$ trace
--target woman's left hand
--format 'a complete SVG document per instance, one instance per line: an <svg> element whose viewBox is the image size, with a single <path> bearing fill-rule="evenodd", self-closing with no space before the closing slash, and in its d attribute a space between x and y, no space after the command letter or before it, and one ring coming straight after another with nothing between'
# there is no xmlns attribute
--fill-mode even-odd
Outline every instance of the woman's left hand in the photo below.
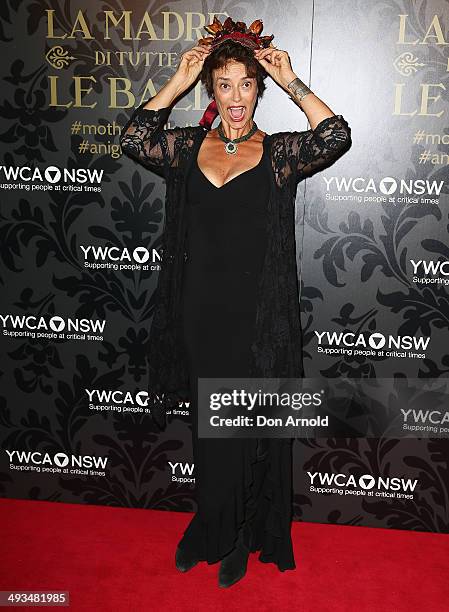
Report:
<svg viewBox="0 0 449 612"><path fill-rule="evenodd" d="M289 56L287 52L273 47L254 50L254 56L259 62L270 76L282 87L287 90L287 85L298 76L293 72Z"/></svg>

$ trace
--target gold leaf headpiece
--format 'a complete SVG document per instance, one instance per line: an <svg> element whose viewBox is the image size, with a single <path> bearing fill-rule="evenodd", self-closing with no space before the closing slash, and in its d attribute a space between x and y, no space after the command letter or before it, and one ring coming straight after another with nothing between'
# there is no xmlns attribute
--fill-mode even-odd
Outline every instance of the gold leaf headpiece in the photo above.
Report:
<svg viewBox="0 0 449 612"><path fill-rule="evenodd" d="M231 17L226 18L223 25L215 15L213 22L204 28L213 36L199 39L198 44L210 45L212 50L214 49L226 40L231 39L251 49L262 48L273 46L271 42L275 35L265 36L260 36L263 29L263 23L260 19L253 21L248 28L244 22L240 21L234 22Z"/></svg>

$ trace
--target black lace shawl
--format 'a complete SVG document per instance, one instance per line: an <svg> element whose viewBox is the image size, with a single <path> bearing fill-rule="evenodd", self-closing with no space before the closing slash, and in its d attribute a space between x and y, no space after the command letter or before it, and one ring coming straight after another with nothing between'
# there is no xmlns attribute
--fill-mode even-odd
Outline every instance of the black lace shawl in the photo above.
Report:
<svg viewBox="0 0 449 612"><path fill-rule="evenodd" d="M295 202L298 183L305 178L326 167L341 156L351 143L350 128L342 115L334 115L321 121L314 130L277 132L266 136L264 140L266 169L271 179L270 195L268 207L268 244L258 290L258 302L253 336L251 377L303 377L302 348L295 238ZM207 131L200 126L164 128L171 111L170 107L153 110L143 109L145 102L133 112L121 133L120 142L123 152L166 180L165 221L162 239L163 245L162 269L159 273L156 305L149 337L149 404L154 418L161 428L165 428L165 410L178 405L179 400L189 400L189 383L183 345L181 341L180 300L183 266L185 259L185 178L191 162L196 156Z"/></svg>

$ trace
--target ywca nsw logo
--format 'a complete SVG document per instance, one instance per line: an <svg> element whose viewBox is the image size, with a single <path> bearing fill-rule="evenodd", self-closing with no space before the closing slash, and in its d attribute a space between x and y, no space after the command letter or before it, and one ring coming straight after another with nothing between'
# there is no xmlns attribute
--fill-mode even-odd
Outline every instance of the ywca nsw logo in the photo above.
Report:
<svg viewBox="0 0 449 612"><path fill-rule="evenodd" d="M28 451L12 450L4 449L9 461L9 466L11 470L26 472L45 473L69 475L105 476L105 471L108 461L108 457L102 457L90 455L78 455L68 454L61 451L54 453L35 451Z"/></svg>
<svg viewBox="0 0 449 612"><path fill-rule="evenodd" d="M413 495L418 483L417 479L401 477L384 476L382 475L375 476L367 473L358 475L328 472L311 472L307 471L307 476L309 480L309 491L320 494L336 494L342 496L382 497L391 498L413 499Z"/></svg>
<svg viewBox="0 0 449 612"><path fill-rule="evenodd" d="M0 313L0 321L3 335L15 338L20 338L24 337L53 339L99 341L103 341L103 335L106 324L106 320L102 319L93 320L85 318L78 318L64 317L57 315L49 316L29 314L25 315L19 315L8 313Z"/></svg>
<svg viewBox="0 0 449 612"><path fill-rule="evenodd" d="M427 350L431 337L405 335L405 336L386 334L380 332L366 333L357 333L350 331L314 331L317 342L317 352L329 355L339 355L373 357L389 357L415 359L422 359L426 357L425 351Z"/></svg>

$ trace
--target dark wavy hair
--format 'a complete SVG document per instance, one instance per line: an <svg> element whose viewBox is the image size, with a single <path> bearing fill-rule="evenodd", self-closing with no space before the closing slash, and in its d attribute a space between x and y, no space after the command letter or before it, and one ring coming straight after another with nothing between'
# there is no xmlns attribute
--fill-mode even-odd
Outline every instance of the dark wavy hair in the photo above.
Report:
<svg viewBox="0 0 449 612"><path fill-rule="evenodd" d="M256 78L258 92L257 99L261 98L266 87L264 81L268 75L266 71L260 64L254 56L252 50L230 39L224 42L211 52L204 62L200 77L203 84L209 97L212 98L213 92L213 70L222 68L229 60L233 60L243 63L246 68L246 73L248 77Z"/></svg>

